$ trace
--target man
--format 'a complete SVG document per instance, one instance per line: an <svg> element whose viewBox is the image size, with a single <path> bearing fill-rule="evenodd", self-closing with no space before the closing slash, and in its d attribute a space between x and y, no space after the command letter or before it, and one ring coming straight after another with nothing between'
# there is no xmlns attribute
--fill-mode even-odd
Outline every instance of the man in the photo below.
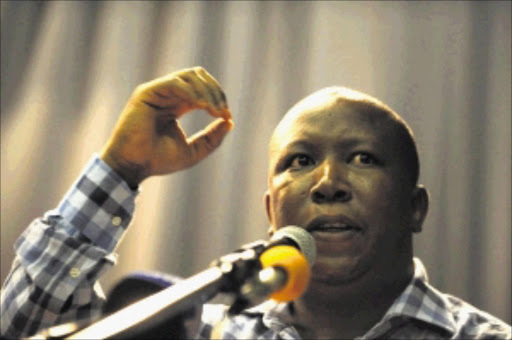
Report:
<svg viewBox="0 0 512 340"><path fill-rule="evenodd" d="M420 231L428 208L428 196L425 188L417 184L419 167L414 139L405 122L386 105L367 95L343 88L334 87L321 90L297 103L285 116L274 132L270 142L269 188L263 200L271 226L270 234L287 225L297 225L311 232L317 246L318 256L312 270L312 279L306 292L297 300L287 304L270 301L244 311L237 316L226 318L226 305L204 305L199 338L398 338L511 338L510 326L454 297L441 293L427 283L425 269L412 253L412 233ZM92 160L56 210L33 222L16 243L17 257L2 292L2 334L15 337L33 334L42 328L68 321L96 318L104 300L96 279L114 263L111 254L131 219L137 187L147 177L172 173L192 166L215 150L233 125L225 97L217 81L201 67L179 71L142 85L136 89L123 111L111 137L99 155ZM218 119L194 136L187 138L176 120L189 111L198 107Z"/></svg>

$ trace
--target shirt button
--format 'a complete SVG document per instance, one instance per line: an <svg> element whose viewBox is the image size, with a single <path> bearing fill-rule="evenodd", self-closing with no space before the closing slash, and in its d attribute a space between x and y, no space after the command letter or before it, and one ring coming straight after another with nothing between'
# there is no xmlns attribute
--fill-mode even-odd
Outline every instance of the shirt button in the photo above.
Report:
<svg viewBox="0 0 512 340"><path fill-rule="evenodd" d="M112 219L112 223L114 226L118 226L120 225L122 221L121 217L117 216L116 216Z"/></svg>
<svg viewBox="0 0 512 340"><path fill-rule="evenodd" d="M71 268L71 269L69 273L70 276L74 278L78 277L80 274L80 269L76 267L75 267Z"/></svg>

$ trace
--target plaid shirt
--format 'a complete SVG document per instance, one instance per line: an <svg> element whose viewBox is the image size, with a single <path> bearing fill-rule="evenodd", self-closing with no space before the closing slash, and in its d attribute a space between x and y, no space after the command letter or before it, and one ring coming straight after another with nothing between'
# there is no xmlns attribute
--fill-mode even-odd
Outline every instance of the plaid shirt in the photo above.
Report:
<svg viewBox="0 0 512 340"><path fill-rule="evenodd" d="M101 309L106 300L97 279L115 264L117 258L113 252L130 222L133 215L135 198L139 191L132 191L117 174L95 155L60 203L57 209L46 213L43 218L34 220L15 244L16 257L11 271L4 284L1 294L1 335L5 337L23 337L57 324L73 321L91 322L101 317ZM440 292L428 284L426 272L420 260L415 258L415 274L411 282L389 309L381 321L359 339L387 338L402 339L511 339L511 327L502 321L480 310L457 298ZM287 304L268 301L231 318L225 318L227 306L209 304L203 305L202 324L197 337L204 339L212 337L221 338L300 339L299 335L295 328L281 321L289 318L290 309Z"/></svg>

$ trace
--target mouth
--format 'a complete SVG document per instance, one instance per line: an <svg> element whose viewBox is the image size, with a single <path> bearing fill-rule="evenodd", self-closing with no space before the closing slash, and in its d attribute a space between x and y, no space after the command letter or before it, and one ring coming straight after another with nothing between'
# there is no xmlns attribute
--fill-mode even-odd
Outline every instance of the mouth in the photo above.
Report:
<svg viewBox="0 0 512 340"><path fill-rule="evenodd" d="M318 217L314 219L307 225L306 230L311 233L319 232L326 233L335 233L358 232L363 232L364 230L357 224L351 219L346 216L342 215L324 215Z"/></svg>

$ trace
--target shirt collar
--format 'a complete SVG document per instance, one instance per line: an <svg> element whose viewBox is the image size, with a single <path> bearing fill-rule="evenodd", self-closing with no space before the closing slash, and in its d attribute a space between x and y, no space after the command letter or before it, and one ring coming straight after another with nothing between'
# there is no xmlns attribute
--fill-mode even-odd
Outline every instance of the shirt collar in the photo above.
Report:
<svg viewBox="0 0 512 340"><path fill-rule="evenodd" d="M389 320L398 318L403 319L410 318L422 321L442 328L453 334L456 330L456 323L449 311L449 304L444 295L429 284L426 270L422 262L418 258L414 258L414 274L411 281L400 296L398 297L388 310L379 324ZM280 331L289 326L280 320L287 320L290 316L290 312L288 303L280 303L273 300L269 300L261 304L246 310L244 313L253 314L263 314L262 318L263 322L267 327L276 331Z"/></svg>
<svg viewBox="0 0 512 340"><path fill-rule="evenodd" d="M244 314L258 314L262 315L262 321L267 327L276 331L279 331L289 326L283 321L289 319L290 314L289 309L289 303L280 302L273 300L267 300L261 304L243 311Z"/></svg>
<svg viewBox="0 0 512 340"><path fill-rule="evenodd" d="M449 311L449 303L443 294L429 284L426 270L420 259L414 257L414 275L411 281L404 291L395 301L384 316L383 320L388 320L399 317L416 319L442 328L453 334L456 330L456 323Z"/></svg>

